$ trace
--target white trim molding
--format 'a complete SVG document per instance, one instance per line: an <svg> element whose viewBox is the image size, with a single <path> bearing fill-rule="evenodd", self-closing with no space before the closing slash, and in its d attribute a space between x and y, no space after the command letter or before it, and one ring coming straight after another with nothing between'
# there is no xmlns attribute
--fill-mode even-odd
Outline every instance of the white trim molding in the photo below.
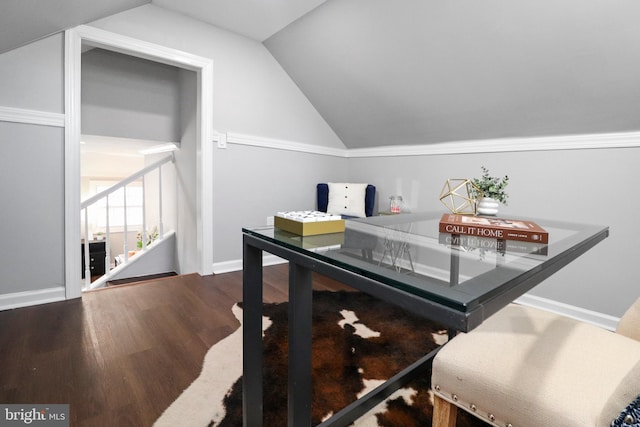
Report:
<svg viewBox="0 0 640 427"><path fill-rule="evenodd" d="M39 290L18 292L0 295L0 311L5 310L53 302L56 302L65 300L65 287L57 287Z"/></svg>
<svg viewBox="0 0 640 427"><path fill-rule="evenodd" d="M201 58L196 62L192 58L198 75L197 93L197 115L198 119L197 144L197 176L198 194L197 207L198 211L197 218L198 241L200 268L200 275L208 275L213 273L211 266L213 258L213 241L214 237L213 226L213 141L214 130L213 125L213 102L214 97L213 90L214 76L213 61L205 58Z"/></svg>
<svg viewBox="0 0 640 427"><path fill-rule="evenodd" d="M0 106L0 121L47 126L58 127L64 127L65 123L65 115L60 113L56 113L34 110L15 108L3 106Z"/></svg>
<svg viewBox="0 0 640 427"><path fill-rule="evenodd" d="M168 47L148 42L87 25L81 25L69 30L76 33L81 39L83 43L93 46L129 55L133 54L137 57L195 71L199 71L202 67L212 63L212 60L189 53Z"/></svg>
<svg viewBox="0 0 640 427"><path fill-rule="evenodd" d="M87 143L102 144L106 143L113 144L127 144L133 146L144 146L146 147L156 145L174 144L178 149L181 144L179 141L162 141L131 138L118 137L102 135L81 134L81 142Z"/></svg>
<svg viewBox="0 0 640 427"><path fill-rule="evenodd" d="M347 149L327 147L291 141L236 133L227 133L227 144L233 144L244 145L283 150L290 151L304 152L304 153L325 155L339 157L348 157L347 153Z"/></svg>
<svg viewBox="0 0 640 427"><path fill-rule="evenodd" d="M81 241L80 223L80 171L81 101L81 47L82 39L78 32L68 29L65 33L65 149L65 194L65 271L66 299L76 298L81 296L83 285L81 275L77 273L82 270L81 261L81 246L77 243Z"/></svg>
<svg viewBox="0 0 640 427"><path fill-rule="evenodd" d="M593 134L543 137L512 138L485 140L459 141L419 145L385 146L367 148L349 149L334 148L272 138L236 133L227 133L227 143L324 155L347 158L448 155L482 153L570 150L625 148L640 148L640 132Z"/></svg>
<svg viewBox="0 0 640 427"><path fill-rule="evenodd" d="M598 326L605 329L613 331L615 330L620 319L612 316L570 305L549 299L529 294L526 294L516 300L516 303L548 311Z"/></svg>
<svg viewBox="0 0 640 427"><path fill-rule="evenodd" d="M223 262L213 263L212 268L214 274L219 274L238 271L243 271L243 260L241 259L239 260L234 260ZM273 254L263 253L263 266L268 266L280 264L287 263L288 261Z"/></svg>
<svg viewBox="0 0 640 427"><path fill-rule="evenodd" d="M593 134L543 137L515 138L448 142L444 143L417 145L376 147L359 149L348 149L348 158L373 157L445 155L483 153L512 152L570 150L625 148L631 148L640 147L640 132L627 132L625 133Z"/></svg>

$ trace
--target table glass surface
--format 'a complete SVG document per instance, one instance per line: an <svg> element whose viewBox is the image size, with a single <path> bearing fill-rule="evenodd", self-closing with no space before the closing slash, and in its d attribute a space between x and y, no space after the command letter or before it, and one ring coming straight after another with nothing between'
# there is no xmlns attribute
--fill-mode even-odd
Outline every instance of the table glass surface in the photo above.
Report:
<svg viewBox="0 0 640 427"><path fill-rule="evenodd" d="M549 233L549 244L542 244L462 236L459 242L450 234L438 232L442 212L430 212L379 216L345 220L345 232L302 237L273 227L244 228L243 232L282 247L317 259L388 285L431 300L463 312L469 311L500 293L518 285L530 275L549 267L578 246L601 240L608 235L608 227L519 217L534 221Z"/></svg>

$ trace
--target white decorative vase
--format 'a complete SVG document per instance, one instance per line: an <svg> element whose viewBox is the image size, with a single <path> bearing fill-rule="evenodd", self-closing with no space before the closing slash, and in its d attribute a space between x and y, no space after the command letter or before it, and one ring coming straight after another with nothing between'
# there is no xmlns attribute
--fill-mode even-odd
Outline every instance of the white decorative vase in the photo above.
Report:
<svg viewBox="0 0 640 427"><path fill-rule="evenodd" d="M498 212L499 202L492 198L484 197L478 202L478 206L477 210L478 214L483 215L496 215Z"/></svg>

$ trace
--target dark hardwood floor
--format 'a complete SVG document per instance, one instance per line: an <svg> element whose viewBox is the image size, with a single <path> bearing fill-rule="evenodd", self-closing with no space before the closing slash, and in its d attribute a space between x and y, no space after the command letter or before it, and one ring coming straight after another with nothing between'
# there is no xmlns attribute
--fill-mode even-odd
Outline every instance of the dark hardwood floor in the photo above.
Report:
<svg viewBox="0 0 640 427"><path fill-rule="evenodd" d="M202 277L196 274L165 278L88 292L80 299L0 312L0 403L22 403L26 404L55 403L70 404L71 426L151 426L158 417L199 374L206 351L214 344L234 331L239 325L230 308L242 298L242 271ZM283 264L264 268L264 300L269 303L287 300L288 266ZM321 276L314 276L314 289L346 289L345 286Z"/></svg>

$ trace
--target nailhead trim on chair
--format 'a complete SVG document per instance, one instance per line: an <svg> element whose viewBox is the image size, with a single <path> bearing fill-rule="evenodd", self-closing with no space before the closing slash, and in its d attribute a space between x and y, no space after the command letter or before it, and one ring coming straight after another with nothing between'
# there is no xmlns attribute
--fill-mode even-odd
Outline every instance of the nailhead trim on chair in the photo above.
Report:
<svg viewBox="0 0 640 427"><path fill-rule="evenodd" d="M508 422L503 422L496 419L495 415L487 411L478 408L476 404L464 401L456 394L444 392L439 385L434 385L433 390L435 394L459 408L463 409L482 420L498 427L514 427L514 425ZM635 425L631 427L636 427Z"/></svg>

